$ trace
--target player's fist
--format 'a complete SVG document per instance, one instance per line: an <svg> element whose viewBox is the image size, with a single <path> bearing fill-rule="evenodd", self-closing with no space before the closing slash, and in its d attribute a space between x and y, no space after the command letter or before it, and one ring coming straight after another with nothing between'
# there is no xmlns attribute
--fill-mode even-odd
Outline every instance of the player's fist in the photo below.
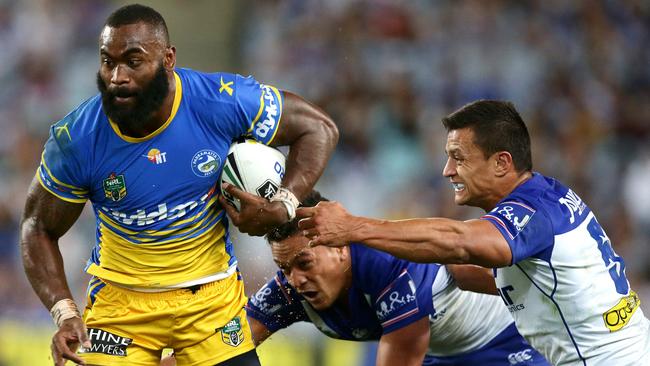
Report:
<svg viewBox="0 0 650 366"><path fill-rule="evenodd" d="M239 189L233 185L224 182L222 189L240 202L240 210L238 211L231 205L227 201L223 196L218 197L222 206L227 213L232 223L242 232L254 236L262 236L275 227L280 225L288 221L288 217L286 207L280 202L270 202L266 199Z"/></svg>

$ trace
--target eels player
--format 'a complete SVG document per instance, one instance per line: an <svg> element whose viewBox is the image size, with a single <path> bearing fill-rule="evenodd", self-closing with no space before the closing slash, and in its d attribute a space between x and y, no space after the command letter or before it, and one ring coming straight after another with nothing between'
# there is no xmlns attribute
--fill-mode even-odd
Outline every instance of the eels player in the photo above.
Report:
<svg viewBox="0 0 650 366"><path fill-rule="evenodd" d="M21 225L21 243L24 268L37 295L52 314L58 328L51 345L55 365L63 365L67 359L82 365L156 365L163 348L173 348L179 365L258 365L244 308L246 299L228 231L228 221L220 204L217 184L231 140L246 134L264 144L290 146L285 177L277 194L269 201L260 197L243 203L236 222L241 231L257 236L293 218L299 201L309 193L322 172L339 136L335 125L324 112L298 96L247 77L226 73L205 73L176 67L176 50L171 44L164 19L155 9L139 5L127 5L109 15L99 37L100 67L96 77L99 92L52 126L35 179L30 186ZM82 317L68 287L58 239L75 223L88 199L92 204L96 220L96 242L85 269L92 276Z"/></svg>

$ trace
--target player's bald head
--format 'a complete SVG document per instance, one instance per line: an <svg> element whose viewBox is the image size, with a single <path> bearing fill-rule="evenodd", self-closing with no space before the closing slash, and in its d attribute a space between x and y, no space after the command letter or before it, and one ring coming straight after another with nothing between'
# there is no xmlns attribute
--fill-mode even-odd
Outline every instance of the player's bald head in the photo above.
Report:
<svg viewBox="0 0 650 366"><path fill-rule="evenodd" d="M143 23L149 26L158 40L163 46L168 47L170 46L169 34L166 23L162 15L152 8L150 7L138 4L133 4L124 6L114 11L106 20L104 27L118 28L122 26L140 23Z"/></svg>

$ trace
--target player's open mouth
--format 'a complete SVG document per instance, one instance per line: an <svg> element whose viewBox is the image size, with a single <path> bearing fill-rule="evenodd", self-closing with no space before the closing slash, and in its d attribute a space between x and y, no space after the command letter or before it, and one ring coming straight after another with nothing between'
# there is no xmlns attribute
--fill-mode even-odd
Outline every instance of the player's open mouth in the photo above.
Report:
<svg viewBox="0 0 650 366"><path fill-rule="evenodd" d="M454 190L454 191L458 192L463 190L465 189L465 185L462 183L456 183L452 182L452 183Z"/></svg>
<svg viewBox="0 0 650 366"><path fill-rule="evenodd" d="M313 300L317 297L318 293L317 291L305 291L300 294L308 300Z"/></svg>

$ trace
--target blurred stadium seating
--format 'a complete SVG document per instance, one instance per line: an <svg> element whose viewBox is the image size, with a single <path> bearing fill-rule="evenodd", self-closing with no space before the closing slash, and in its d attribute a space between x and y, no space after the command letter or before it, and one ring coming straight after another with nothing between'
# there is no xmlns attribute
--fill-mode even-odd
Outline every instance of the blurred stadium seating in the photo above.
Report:
<svg viewBox="0 0 650 366"><path fill-rule="evenodd" d="M650 4L646 1L482 1L316 0L185 2L167 0L146 2L160 10L167 19L181 66L254 75L257 79L303 95L328 111L340 125L341 142L318 188L327 195L346 204L354 213L379 217L444 216L467 219L479 212L453 206L451 190L441 175L445 136L439 119L474 98L499 98L513 101L529 125L533 139L535 169L563 180L589 203L610 235L616 251L626 259L628 277L642 297L646 315L650 312L650 130ZM95 91L94 76L98 63L96 39L104 18L122 2L55 0L0 0L0 177L0 366L46 365L53 324L24 277L18 249L17 228L27 188L33 176L50 125ZM306 326L276 335L259 351L266 365L363 365L367 346L329 340ZM89 209L62 242L68 277L80 302L87 278L81 271L94 240L93 218ZM275 271L268 252L258 251L263 242L240 235L236 246L249 294Z"/></svg>

